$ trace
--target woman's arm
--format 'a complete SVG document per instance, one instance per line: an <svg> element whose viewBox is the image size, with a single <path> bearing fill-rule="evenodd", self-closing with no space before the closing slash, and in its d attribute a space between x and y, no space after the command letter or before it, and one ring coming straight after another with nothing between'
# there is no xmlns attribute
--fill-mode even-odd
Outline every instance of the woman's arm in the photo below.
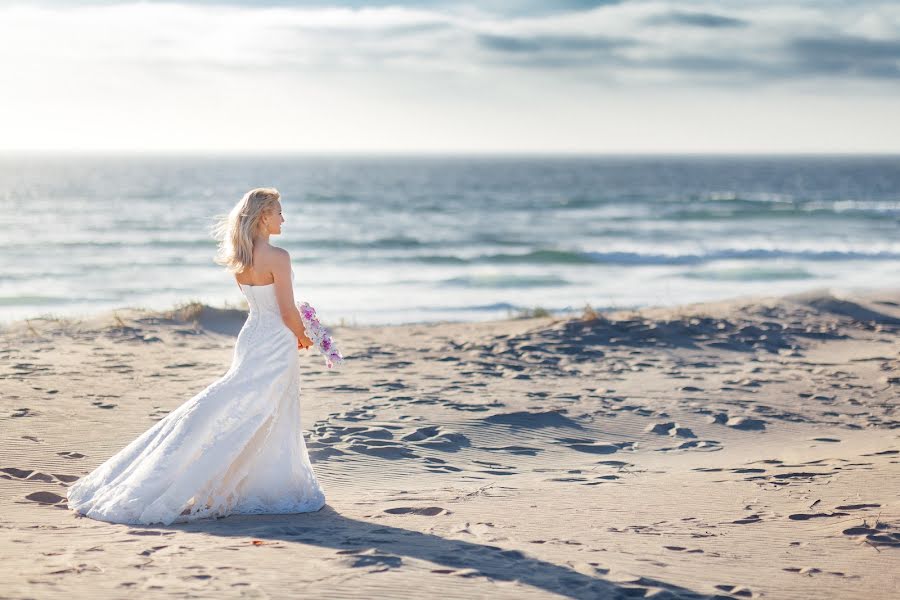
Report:
<svg viewBox="0 0 900 600"><path fill-rule="evenodd" d="M306 336L304 326L298 309L295 303L293 291L293 283L291 275L291 263L289 253L281 248L275 248L275 254L272 269L276 298L281 316L285 324L297 337L301 344L308 345L313 342Z"/></svg>

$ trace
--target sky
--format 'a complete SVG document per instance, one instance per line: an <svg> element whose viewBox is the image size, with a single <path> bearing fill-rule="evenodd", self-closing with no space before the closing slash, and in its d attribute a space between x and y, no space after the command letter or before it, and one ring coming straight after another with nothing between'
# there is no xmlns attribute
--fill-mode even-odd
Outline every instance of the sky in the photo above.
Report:
<svg viewBox="0 0 900 600"><path fill-rule="evenodd" d="M0 0L0 151L44 151L416 153L900 153L900 2L827 0L780 2L766 0L666 1L513 0L388 2L206 1L159 2L50 0L22 2Z"/></svg>

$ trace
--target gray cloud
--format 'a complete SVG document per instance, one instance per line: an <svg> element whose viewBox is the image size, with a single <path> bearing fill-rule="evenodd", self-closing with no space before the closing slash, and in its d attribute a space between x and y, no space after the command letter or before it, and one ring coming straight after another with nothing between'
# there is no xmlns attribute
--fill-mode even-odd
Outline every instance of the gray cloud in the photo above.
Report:
<svg viewBox="0 0 900 600"><path fill-rule="evenodd" d="M542 53L550 51L576 52L585 51L607 50L637 44L634 40L622 38L614 38L599 36L552 35L529 36L496 35L490 34L478 34L476 38L479 44L487 49L520 54L525 53Z"/></svg>
<svg viewBox="0 0 900 600"><path fill-rule="evenodd" d="M204 64L216 69L336 72L343 70L398 71L450 74L490 73L497 66L531 70L540 75L569 70L594 80L697 83L707 86L796 82L813 80L893 82L900 79L900 8L877 0L852 3L833 0L762 1L752 9L739 0L667 2L564 0L554 4L558 12L544 15L499 16L482 12L458 12L454 9L473 5L464 0L454 6L447 0L424 0L417 2L330 0L315 1L263 0L263 4L311 8L315 6L369 7L373 10L301 10L263 11L237 0L194 0L181 3L194 8L173 10L175 26L169 29L167 9L141 3L134 11L114 11L124 22L113 42L103 35L74 35L68 42L83 60L139 64L142 69L155 61L167 68L183 65L202 70ZM538 0L488 0L477 7L509 12L539 10ZM167 44L155 43L160 28L144 24L148 17L166 25ZM57 38L65 39L70 29L62 23L70 17L59 10ZM242 12L201 6L215 3L245 6ZM39 16L35 31L45 30L46 16ZM675 25L679 30L660 32L658 25ZM88 17L82 16L81 30L92 25ZM394 8L382 10L377 7L390 4Z"/></svg>
<svg viewBox="0 0 900 600"><path fill-rule="evenodd" d="M485 52L483 62L542 70L584 69L625 81L632 75L652 74L665 80L708 85L762 84L825 78L842 79L900 80L900 39L879 39L825 29L824 20L808 25L781 24L770 16L765 25L737 16L699 12L671 11L638 19L637 25L623 29L629 36L570 34L474 34L478 47ZM702 33L659 43L651 30L641 24L690 24L702 28Z"/></svg>
<svg viewBox="0 0 900 600"><path fill-rule="evenodd" d="M749 25L747 20L714 14L701 12L688 12L676 11L665 14L649 17L645 22L652 25L666 24L694 26L708 28L719 28L742 27Z"/></svg>
<svg viewBox="0 0 900 600"><path fill-rule="evenodd" d="M786 45L796 61L798 70L819 75L844 75L877 78L900 78L900 40L883 40L852 36L837 35L832 37L800 37L792 40Z"/></svg>

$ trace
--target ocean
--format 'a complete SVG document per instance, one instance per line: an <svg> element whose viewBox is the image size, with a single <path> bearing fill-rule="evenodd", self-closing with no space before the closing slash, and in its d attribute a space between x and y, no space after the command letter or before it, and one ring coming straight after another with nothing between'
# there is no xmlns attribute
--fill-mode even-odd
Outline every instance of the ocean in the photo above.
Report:
<svg viewBox="0 0 900 600"><path fill-rule="evenodd" d="M679 304L754 294L777 295L824 287L849 291L900 286L900 156L376 156L328 155L231 156L7 154L0 156L0 261L0 319L4 322L36 316L77 316L124 306L169 309L182 302L199 301L213 306L238 305L243 298L232 276L213 261L216 242L208 232L214 215L227 213L249 188L274 185L282 193L283 233L269 241L290 251L295 271L295 298L313 303L324 322L364 325L496 319L539 308L563 315L580 314L587 303L597 311Z"/></svg>

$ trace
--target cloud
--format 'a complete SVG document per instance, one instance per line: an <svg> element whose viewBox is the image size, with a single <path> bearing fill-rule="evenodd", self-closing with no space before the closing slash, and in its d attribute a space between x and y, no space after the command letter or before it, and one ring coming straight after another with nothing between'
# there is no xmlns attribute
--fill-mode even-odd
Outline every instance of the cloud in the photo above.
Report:
<svg viewBox="0 0 900 600"><path fill-rule="evenodd" d="M558 51L575 53L586 51L596 51L605 52L616 48L634 45L636 41L625 38L620 39L598 36L552 35L545 35L522 37L507 35L483 34L476 34L476 39L481 46L488 49L508 53L523 54L533 54Z"/></svg>
<svg viewBox="0 0 900 600"><path fill-rule="evenodd" d="M458 0L266 0L172 0L182 5L202 7L271 8L309 9L340 8L358 9L396 7L411 9L424 9L444 11L465 6L466 3ZM498 15L510 16L543 15L589 10L597 7L619 4L626 0L524 0L481 0L471 3L483 12ZM27 2L33 6L59 7L64 6L108 6L132 4L138 0L33 0ZM7 0L6 4L14 4L16 0ZM5 0L0 0L1 6Z"/></svg>
<svg viewBox="0 0 900 600"><path fill-rule="evenodd" d="M900 59L900 4L880 1L797 0L792 2L722 0L540 1L467 0L278 2L199 1L189 2L0 2L0 89L23 92L0 94L0 147L95 147L464 148L708 148L820 148L823 138L833 146L895 148L900 135L894 121Z"/></svg>
<svg viewBox="0 0 900 600"><path fill-rule="evenodd" d="M153 63L192 70L206 64L213 69L313 70L370 69L485 76L496 69L530 70L548 77L574 70L589 78L619 84L655 82L714 85L718 76L721 84L778 84L799 79L896 80L900 26L900 9L894 3L783 2L761 1L751 6L735 0L712 2L637 1L629 2L568 1L554 4L554 13L537 13L539 2L492 1L475 5L431 1L385 5L346 1L335 7L303 2L267 2L262 7L238 2L162 4L109 2L82 7L68 3L14 6L0 13L0 57L29 56L43 65L71 65L80 58L93 64L133 62L140 69ZM16 67L7 59L7 69Z"/></svg>
<svg viewBox="0 0 900 600"><path fill-rule="evenodd" d="M742 19L724 16L716 14L700 12L672 12L667 14L655 15L647 19L647 23L654 25L668 24L694 26L711 28L734 27L743 27L748 25L749 21Z"/></svg>
<svg viewBox="0 0 900 600"><path fill-rule="evenodd" d="M800 72L840 77L858 77L900 79L900 40L896 39L887 40L873 39L855 36L836 35L832 37L800 37L789 40L787 46Z"/></svg>

